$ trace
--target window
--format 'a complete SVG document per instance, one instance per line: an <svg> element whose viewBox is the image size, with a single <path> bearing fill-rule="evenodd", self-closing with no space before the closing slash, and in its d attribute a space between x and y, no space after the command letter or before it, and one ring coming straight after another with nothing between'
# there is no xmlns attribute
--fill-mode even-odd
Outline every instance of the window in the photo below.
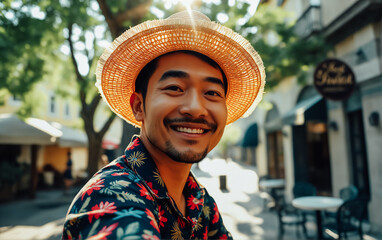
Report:
<svg viewBox="0 0 382 240"><path fill-rule="evenodd" d="M57 113L56 98L52 93L49 100L49 112L51 115L55 115Z"/></svg>
<svg viewBox="0 0 382 240"><path fill-rule="evenodd" d="M65 105L65 118L69 119L71 116L70 110L70 106L69 102L66 102Z"/></svg>

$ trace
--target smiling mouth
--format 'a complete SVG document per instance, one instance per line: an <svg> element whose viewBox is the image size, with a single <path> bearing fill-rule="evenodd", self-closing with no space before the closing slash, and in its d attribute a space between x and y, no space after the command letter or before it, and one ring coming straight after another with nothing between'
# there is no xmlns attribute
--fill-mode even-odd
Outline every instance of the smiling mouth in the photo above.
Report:
<svg viewBox="0 0 382 240"><path fill-rule="evenodd" d="M174 126L175 127L170 127L174 130L178 132L186 133L191 134L202 134L208 131L208 130L203 129L199 128L190 128L186 127Z"/></svg>
<svg viewBox="0 0 382 240"><path fill-rule="evenodd" d="M186 117L182 118L177 118L173 119L165 118L164 121L164 125L168 128L180 133L190 134L194 134L194 136L202 135L207 133L209 132L213 133L217 130L217 125L209 122L204 119L193 119Z"/></svg>

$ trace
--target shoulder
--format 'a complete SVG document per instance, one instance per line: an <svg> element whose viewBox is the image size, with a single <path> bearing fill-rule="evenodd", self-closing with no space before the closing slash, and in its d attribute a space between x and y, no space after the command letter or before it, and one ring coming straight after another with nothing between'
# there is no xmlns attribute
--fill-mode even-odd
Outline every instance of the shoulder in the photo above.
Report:
<svg viewBox="0 0 382 240"><path fill-rule="evenodd" d="M91 230L97 225L97 229L103 226L112 226L118 222L118 228L128 229L131 224L139 222L140 228L145 229L150 225L151 217L156 208L155 200L147 198L146 192L142 190L143 182L132 170L123 165L123 162L115 161L101 170L91 178L79 192L73 201L69 209L65 223L64 230L75 236L88 236L92 234Z"/></svg>
<svg viewBox="0 0 382 240"><path fill-rule="evenodd" d="M146 191L142 190L143 180L133 171L124 164L123 161L117 161L115 160L97 173L87 182L74 199L69 210L69 214L74 214L75 218L77 218L85 215L97 208L109 206L108 207L116 210L121 209L127 209L132 207L140 209L154 209L156 205L152 198L148 198Z"/></svg>

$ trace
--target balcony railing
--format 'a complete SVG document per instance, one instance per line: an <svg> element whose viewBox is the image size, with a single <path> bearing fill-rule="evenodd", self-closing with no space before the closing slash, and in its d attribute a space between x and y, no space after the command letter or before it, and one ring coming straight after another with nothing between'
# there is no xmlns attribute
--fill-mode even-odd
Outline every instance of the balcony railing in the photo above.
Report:
<svg viewBox="0 0 382 240"><path fill-rule="evenodd" d="M316 6L312 5L307 8L296 22L294 29L297 35L304 38L308 37L317 32L321 31L322 27L321 16L321 10L320 6Z"/></svg>

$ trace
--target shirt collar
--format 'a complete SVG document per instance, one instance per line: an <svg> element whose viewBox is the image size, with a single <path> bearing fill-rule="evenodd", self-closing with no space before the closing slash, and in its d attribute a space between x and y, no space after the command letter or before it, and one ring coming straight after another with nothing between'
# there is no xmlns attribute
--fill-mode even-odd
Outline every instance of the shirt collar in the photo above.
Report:
<svg viewBox="0 0 382 240"><path fill-rule="evenodd" d="M167 189L163 180L160 175L155 163L145 147L144 146L141 140L138 136L134 136L125 151L125 158L129 167L141 177L144 183L151 193L157 198L164 198L168 199L169 197ZM196 196L203 197L205 194L205 190L203 186L199 183L191 172L190 173L184 189L184 193L187 197L191 195Z"/></svg>

